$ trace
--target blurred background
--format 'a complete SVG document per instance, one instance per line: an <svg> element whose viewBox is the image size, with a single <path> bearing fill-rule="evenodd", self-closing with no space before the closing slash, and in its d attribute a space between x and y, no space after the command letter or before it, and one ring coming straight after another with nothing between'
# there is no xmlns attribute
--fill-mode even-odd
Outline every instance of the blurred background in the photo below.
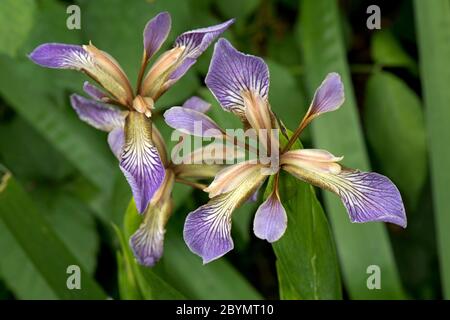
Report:
<svg viewBox="0 0 450 320"><path fill-rule="evenodd" d="M136 271L127 249L127 223L124 219L131 194L114 157L108 148L105 134L80 121L69 104L69 94L79 92L86 77L75 72L43 69L30 62L26 55L43 42L84 44L90 41L116 58L135 84L142 52L142 31L147 21L160 11L169 11L172 17L172 31L164 48L169 48L176 36L185 31L218 23L234 17L237 21L224 35L238 50L263 57L269 66L271 78L270 99L273 110L289 129L294 130L305 113L314 91L328 72L340 72L345 84L346 102L340 111L322 117L302 135L304 146L326 149L337 155L345 155L344 163L350 167L366 170L370 168L391 178L402 192L408 218L408 229L377 223L353 225L336 197L316 191L329 220L338 255L344 299L437 299L450 298L450 200L447 196L450 174L447 166L450 160L449 140L450 66L450 2L446 0L423 1L307 0L78 0L0 0L0 161L3 178L0 188L0 299L141 298L172 298L172 290L187 298L210 299L280 299L274 252L269 244L256 238L252 232L252 217L258 205L246 203L234 216L233 236L236 248L225 257L206 266L182 242L182 226L187 213L207 200L204 194L178 185L174 192L175 209L168 225L164 257L155 268ZM239 126L238 120L221 109L203 83L213 50L212 45L190 71L158 103L154 120L168 141L171 131L161 120L163 111L171 106L180 105L192 95L200 96L214 104L209 114L224 127ZM82 290L66 290L67 262L82 266ZM68 5L77 4L81 11L81 29L69 30L66 25ZM381 289L369 290L366 283L369 265L378 265L381 271ZM369 29L375 11L366 12L374 3L381 10L380 29Z"/></svg>

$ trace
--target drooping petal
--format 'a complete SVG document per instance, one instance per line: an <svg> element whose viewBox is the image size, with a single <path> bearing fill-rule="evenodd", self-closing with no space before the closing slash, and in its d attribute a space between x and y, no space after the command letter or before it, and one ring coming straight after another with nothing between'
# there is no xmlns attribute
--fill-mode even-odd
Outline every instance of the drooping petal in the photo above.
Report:
<svg viewBox="0 0 450 320"><path fill-rule="evenodd" d="M143 214L154 194L161 184L164 178L165 170L157 150L152 141L152 134L151 123L145 115L134 111L129 113L125 125L125 144L120 163L120 167L131 187L138 211Z"/></svg>
<svg viewBox="0 0 450 320"><path fill-rule="evenodd" d="M191 109L199 112L206 113L209 109L211 106L211 104L200 98L196 96L193 96L185 101L182 107L185 108Z"/></svg>
<svg viewBox="0 0 450 320"><path fill-rule="evenodd" d="M238 51L225 39L219 39L215 47L213 56L205 82L208 87L224 109L228 111L232 111L243 114L244 110L244 101L242 93L250 91L253 94L267 101L269 88L269 73L268 68L264 61L258 57L244 54Z"/></svg>
<svg viewBox="0 0 450 320"><path fill-rule="evenodd" d="M100 101L104 101L104 100L109 98L109 96L105 93L95 86L91 84L87 81L85 81L83 85L83 89L85 93L89 95L92 99Z"/></svg>
<svg viewBox="0 0 450 320"><path fill-rule="evenodd" d="M107 139L109 146L116 158L120 160L123 151L123 147L125 142L125 136L123 127L118 127L109 132Z"/></svg>
<svg viewBox="0 0 450 320"><path fill-rule="evenodd" d="M393 223L406 228L407 221L405 211L400 193L394 184L386 177L376 173L366 172L362 172L355 170L342 169L340 165L334 162L327 162L301 159L293 157L286 153L281 158L281 162L283 169L289 172L298 178L311 184L333 192L340 196L348 212L352 222L358 222L381 221Z"/></svg>
<svg viewBox="0 0 450 320"><path fill-rule="evenodd" d="M144 214L144 219L138 230L134 233L130 239L130 245L134 254L134 255L140 264L149 267L154 266L161 257L163 253L164 236L165 232L165 226L170 215L172 208L170 196L173 187L174 179L174 174L169 170L167 170L164 181L161 186L155 194L154 198L149 205Z"/></svg>
<svg viewBox="0 0 450 320"><path fill-rule="evenodd" d="M165 122L171 127L180 131L186 134L203 137L211 137L222 136L223 133L219 126L209 117L203 113L198 111L186 108L180 107L172 107L164 113Z"/></svg>
<svg viewBox="0 0 450 320"><path fill-rule="evenodd" d="M225 168L218 173L213 181L204 191L209 193L209 197L212 198L223 193L226 193L235 189L241 185L242 181L254 176L258 173L262 175L263 170L263 166L261 164L257 164L252 160L242 162Z"/></svg>
<svg viewBox="0 0 450 320"><path fill-rule="evenodd" d="M271 243L279 240L284 233L287 227L287 217L286 212L279 198L277 191L274 191L259 207L255 215L253 228L256 236L261 239L266 240Z"/></svg>
<svg viewBox="0 0 450 320"><path fill-rule="evenodd" d="M261 185L265 177L256 172L248 179L243 180L239 186L231 192L225 193L213 198L206 204L200 207L188 215L185 222L183 235L186 243L191 251L202 257L203 263L207 263L222 256L232 249L234 245L231 236L231 215L235 209L248 199L255 190Z"/></svg>
<svg viewBox="0 0 450 320"><path fill-rule="evenodd" d="M160 132L154 124L152 124L152 140L154 144L157 149L162 162L165 168L169 164L167 151L165 142Z"/></svg>
<svg viewBox="0 0 450 320"><path fill-rule="evenodd" d="M125 121L128 112L113 108L107 105L97 101L85 98L74 93L71 97L71 103L81 120L86 122L97 129L109 132L116 128L123 128Z"/></svg>
<svg viewBox="0 0 450 320"><path fill-rule="evenodd" d="M149 21L146 25L144 31L143 36L145 55L145 59L150 59L153 55L153 54L159 50L170 32L171 26L171 15L167 12L161 12Z"/></svg>

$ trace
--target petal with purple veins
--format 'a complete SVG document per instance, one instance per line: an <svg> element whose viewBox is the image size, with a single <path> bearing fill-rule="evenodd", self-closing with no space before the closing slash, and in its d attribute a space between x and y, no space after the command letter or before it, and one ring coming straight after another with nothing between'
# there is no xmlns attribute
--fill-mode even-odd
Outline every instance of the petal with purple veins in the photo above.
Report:
<svg viewBox="0 0 450 320"><path fill-rule="evenodd" d="M120 163L120 167L131 187L137 208L140 213L144 212L156 191L160 186L163 181L165 174L165 170L156 147L153 145L152 136L151 122L145 115L135 112L130 112L126 119L125 128L125 143Z"/></svg>
<svg viewBox="0 0 450 320"><path fill-rule="evenodd" d="M163 183L148 207L145 212L143 221L137 231L130 237L130 245L134 255L140 264L149 267L154 266L161 257L163 252L165 229L166 224L171 213L171 202L170 195L173 187L174 179L174 174L168 170Z"/></svg>
<svg viewBox="0 0 450 320"><path fill-rule="evenodd" d="M107 105L97 101L85 98L74 93L71 97L71 103L81 120L86 122L97 129L109 132L116 128L123 128L125 121L128 112L113 108Z"/></svg>
<svg viewBox="0 0 450 320"><path fill-rule="evenodd" d="M182 107L172 107L164 113L165 122L171 127L180 131L183 133L203 137L213 137L222 136L223 133L219 126L209 117L203 113L195 110Z"/></svg>
<svg viewBox="0 0 450 320"><path fill-rule="evenodd" d="M311 184L333 192L340 196L342 201L346 208L352 222L358 222L381 221L393 223L406 228L407 220L402 198L397 188L390 179L377 173L363 172L357 170L343 169L340 165L335 162L327 162L301 159L294 157L288 152L281 157L281 161L282 168L302 180Z"/></svg>
<svg viewBox="0 0 450 320"><path fill-rule="evenodd" d="M146 24L143 35L144 42L145 58L147 60L151 58L155 52L159 50L170 32L171 26L171 18L169 12L162 12L153 18Z"/></svg>
<svg viewBox="0 0 450 320"><path fill-rule="evenodd" d="M255 56L244 54L238 51L225 39L220 39L215 46L213 57L210 66L205 82L208 87L224 109L240 113L244 113L244 99L242 93L249 92L267 101L269 88L269 73L268 68L264 61L260 58Z"/></svg>
<svg viewBox="0 0 450 320"><path fill-rule="evenodd" d="M248 179L243 180L239 186L231 192L225 193L213 198L206 204L200 207L188 215L185 222L183 235L186 243L191 251L202 257L204 264L217 259L233 249L233 241L231 237L231 216L234 210L247 200L263 182L265 178L258 172L256 172Z"/></svg>
<svg viewBox="0 0 450 320"><path fill-rule="evenodd" d="M101 51L91 44L82 46L57 43L47 43L39 46L29 55L30 59L37 64L49 68L68 69L72 69L85 72L86 74L99 83L121 103L125 105L131 102L133 93L127 77L117 61L105 52Z"/></svg>
<svg viewBox="0 0 450 320"><path fill-rule="evenodd" d="M234 18L218 25L194 30L183 33L175 40L175 47L184 48L182 58L177 67L172 73L169 78L172 83L176 81L183 76L196 61L196 60L208 47L211 43L227 29L230 25L234 23Z"/></svg>
<svg viewBox="0 0 450 320"><path fill-rule="evenodd" d="M271 243L279 240L284 233L287 227L287 217L286 212L279 198L277 191L274 191L259 207L255 215L253 228L256 236L261 239L266 240Z"/></svg>

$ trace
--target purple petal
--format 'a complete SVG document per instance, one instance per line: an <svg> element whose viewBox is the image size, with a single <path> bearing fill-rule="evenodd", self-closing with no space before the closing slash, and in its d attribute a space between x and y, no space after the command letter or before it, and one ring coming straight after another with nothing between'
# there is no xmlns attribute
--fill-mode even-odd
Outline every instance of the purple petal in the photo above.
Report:
<svg viewBox="0 0 450 320"><path fill-rule="evenodd" d="M193 58L185 58L179 66L171 73L169 77L167 86L169 87L170 86L177 82L181 77L183 77L186 72L195 64L197 60Z"/></svg>
<svg viewBox="0 0 450 320"><path fill-rule="evenodd" d="M345 99L343 83L342 84L341 77L336 73L329 73L325 79L316 91L309 111L308 112L308 116L316 116L323 113L333 111L339 108L343 103Z"/></svg>
<svg viewBox="0 0 450 320"><path fill-rule="evenodd" d="M209 27L194 30L186 32L179 36L175 41L175 47L185 47L183 54L182 63L173 71L169 77L172 84L184 75L195 62L198 57L207 49L209 45L233 23L234 23L234 18L221 24Z"/></svg>
<svg viewBox="0 0 450 320"><path fill-rule="evenodd" d="M231 228L231 216L234 210L247 200L264 181L267 177L262 175L260 170L253 170L252 175L248 176L241 180L238 186L231 191L214 197L206 204L193 211L187 216L184 228L184 239L190 250L203 258L203 262L206 263L216 259L222 256L233 248L233 241L230 234Z"/></svg>
<svg viewBox="0 0 450 320"><path fill-rule="evenodd" d="M157 228L157 226L153 226L149 221L145 224L141 225L139 229L134 233L130 239L130 246L132 250L135 257L141 265L149 267L153 266L161 259L163 252L164 238L165 228Z"/></svg>
<svg viewBox="0 0 450 320"><path fill-rule="evenodd" d="M324 161L328 156L323 157L320 161L308 159L305 159L305 154L298 158L298 152L294 151L285 153L281 158L281 162L283 169L289 172L298 178L311 184L333 192L340 196L348 212L352 222L358 222L381 221L394 223L402 227L406 227L407 221L405 211L400 193L394 184L386 177L376 173L366 172L362 172L355 170L343 169L338 163L331 161Z"/></svg>
<svg viewBox="0 0 450 320"><path fill-rule="evenodd" d="M74 69L78 70L83 69L87 65L91 65L93 62L90 56L86 50L84 50L82 46L57 43L48 43L38 46L29 56L30 59L37 64L49 68Z"/></svg>
<svg viewBox="0 0 450 320"><path fill-rule="evenodd" d="M194 96L186 100L182 106L184 108L191 109L199 112L206 113L209 109L211 105L211 104L200 98L196 96Z"/></svg>
<svg viewBox="0 0 450 320"><path fill-rule="evenodd" d="M174 174L168 171L166 175L163 183L155 196L155 198L148 207L145 213L144 219L138 230L134 233L130 239L130 245L135 257L141 265L152 267L161 257L163 253L164 236L165 232L165 226L171 213L171 207L170 196L173 188L174 178Z"/></svg>
<svg viewBox="0 0 450 320"><path fill-rule="evenodd" d="M249 91L267 100L269 88L269 73L267 65L261 58L244 54L238 51L225 39L220 39L215 46L214 52L207 76L205 82L208 87L224 109L238 111L242 112L244 108L244 102L242 92Z"/></svg>
<svg viewBox="0 0 450 320"><path fill-rule="evenodd" d="M56 43L49 43L38 46L28 57L35 63L48 68L73 69L84 72L99 83L110 93L114 96L117 101L124 105L130 103L133 95L128 79L119 64L109 55L105 52L101 51L91 44L86 46L71 45Z"/></svg>
<svg viewBox="0 0 450 320"><path fill-rule="evenodd" d="M123 151L123 147L125 143L125 137L124 130L121 126L117 128L113 129L108 135L107 141L114 155L120 160Z"/></svg>
<svg viewBox="0 0 450 320"><path fill-rule="evenodd" d="M175 47L185 47L184 56L186 57L195 59L199 57L215 39L227 29L230 25L234 23L234 18L227 21L218 25L213 26L204 28L197 29L190 31L184 33L178 37L175 41Z"/></svg>
<svg viewBox="0 0 450 320"><path fill-rule="evenodd" d="M171 127L180 131L184 133L196 136L207 137L212 137L221 136L222 132L217 124L210 118L203 113L194 110L181 107L172 107L164 113L165 122Z"/></svg>
<svg viewBox="0 0 450 320"><path fill-rule="evenodd" d="M286 212L284 208L281 203L277 194L274 193L266 199L260 206L257 211L254 220L254 224L253 228L256 236L261 239L266 240L271 243L279 240L284 233L287 227L287 217Z"/></svg>
<svg viewBox="0 0 450 320"><path fill-rule="evenodd" d="M121 157L120 167L131 187L137 208L140 213L143 213L147 207L155 192L160 186L164 179L165 171L158 152L151 139L151 124L149 119L143 114L136 112L130 112L126 119L125 130L125 141L124 150Z"/></svg>
<svg viewBox="0 0 450 320"><path fill-rule="evenodd" d="M83 85L83 89L85 93L89 95L91 98L96 100L101 101L109 97L108 95L95 86L91 84L87 81L85 81Z"/></svg>
<svg viewBox="0 0 450 320"><path fill-rule="evenodd" d="M146 58L149 59L152 57L155 52L157 52L165 41L170 31L171 27L171 18L169 12L162 12L150 20L146 25L144 31L144 47L146 54Z"/></svg>
<svg viewBox="0 0 450 320"><path fill-rule="evenodd" d="M124 126L125 118L128 112L112 108L107 105L100 102L88 99L83 97L76 94L71 95L71 103L81 120L85 121L92 126L100 130L107 131L111 131L116 128L121 128Z"/></svg>
<svg viewBox="0 0 450 320"><path fill-rule="evenodd" d="M203 205L196 210L192 212L187 216L184 227L184 239L190 250L203 258L203 264L219 258L228 252L233 249L234 245L231 236L231 212L227 210L224 201L216 200L212 200L207 204ZM223 197L218 198L223 200Z"/></svg>
<svg viewBox="0 0 450 320"><path fill-rule="evenodd" d="M406 229L407 223L406 214L400 193L397 188L390 179L377 173L343 171L340 176L347 182L348 189L340 188L339 193L346 208L350 216L351 221L359 223L373 221L381 221L394 223Z"/></svg>

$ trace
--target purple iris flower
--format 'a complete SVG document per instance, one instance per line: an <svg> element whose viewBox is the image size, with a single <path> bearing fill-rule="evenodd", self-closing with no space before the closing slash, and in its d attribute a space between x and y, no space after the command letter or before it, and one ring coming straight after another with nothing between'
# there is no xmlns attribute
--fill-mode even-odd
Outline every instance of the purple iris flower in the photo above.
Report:
<svg viewBox="0 0 450 320"><path fill-rule="evenodd" d="M281 238L287 228L287 215L280 199L278 188L279 170L284 170L301 180L337 194L342 200L352 222L384 221L407 227L406 215L400 193L394 184L386 177L379 174L346 168L339 163L344 157L337 157L325 150L313 149L290 150L305 127L315 118L324 113L338 109L344 103L344 89L339 74L329 73L316 91L310 106L298 128L283 146L278 140L278 135L268 135L266 142L277 147L279 160L275 170L263 170L269 165L256 161L244 161L225 168L218 173L213 182L204 190L209 193L210 201L189 214L186 219L184 230L184 239L191 251L202 257L204 264L216 259L233 249L233 241L231 237L231 219L233 211L253 195L270 175L274 175L274 189L258 208L254 220L254 232L257 237L273 242ZM261 58L239 52L226 39L220 39L216 45L206 80L206 84L225 111L232 112L240 117L245 127L251 127L257 131L274 129L276 133L280 126L268 102L269 86L269 73L267 65ZM166 114L166 122L175 129L189 131L189 121L203 121L206 127L215 126L219 131L223 131L219 126L199 113L185 114L179 109L170 109Z"/></svg>
<svg viewBox="0 0 450 320"><path fill-rule="evenodd" d="M145 214L142 226L131 239L132 248L139 262L145 265L152 265L161 257L163 244L164 227L170 213L169 199L175 177L170 167L164 143L159 132L150 120L156 100L185 74L212 42L232 24L233 20L214 26L194 30L183 33L175 41L173 48L161 54L146 73L150 58L161 48L171 30L171 18L168 12L162 12L149 21L145 27L143 35L143 56L136 89L133 90L127 77L117 61L105 52L98 49L92 44L82 46L57 43L48 43L38 46L29 56L32 61L44 67L60 69L72 69L83 72L96 82L101 88L86 82L83 87L89 99L75 94L71 96L72 106L82 120L98 129L108 132L108 142L112 151L119 160L121 169L131 187L137 209L141 214ZM204 108L204 102L194 101L194 105Z"/></svg>

